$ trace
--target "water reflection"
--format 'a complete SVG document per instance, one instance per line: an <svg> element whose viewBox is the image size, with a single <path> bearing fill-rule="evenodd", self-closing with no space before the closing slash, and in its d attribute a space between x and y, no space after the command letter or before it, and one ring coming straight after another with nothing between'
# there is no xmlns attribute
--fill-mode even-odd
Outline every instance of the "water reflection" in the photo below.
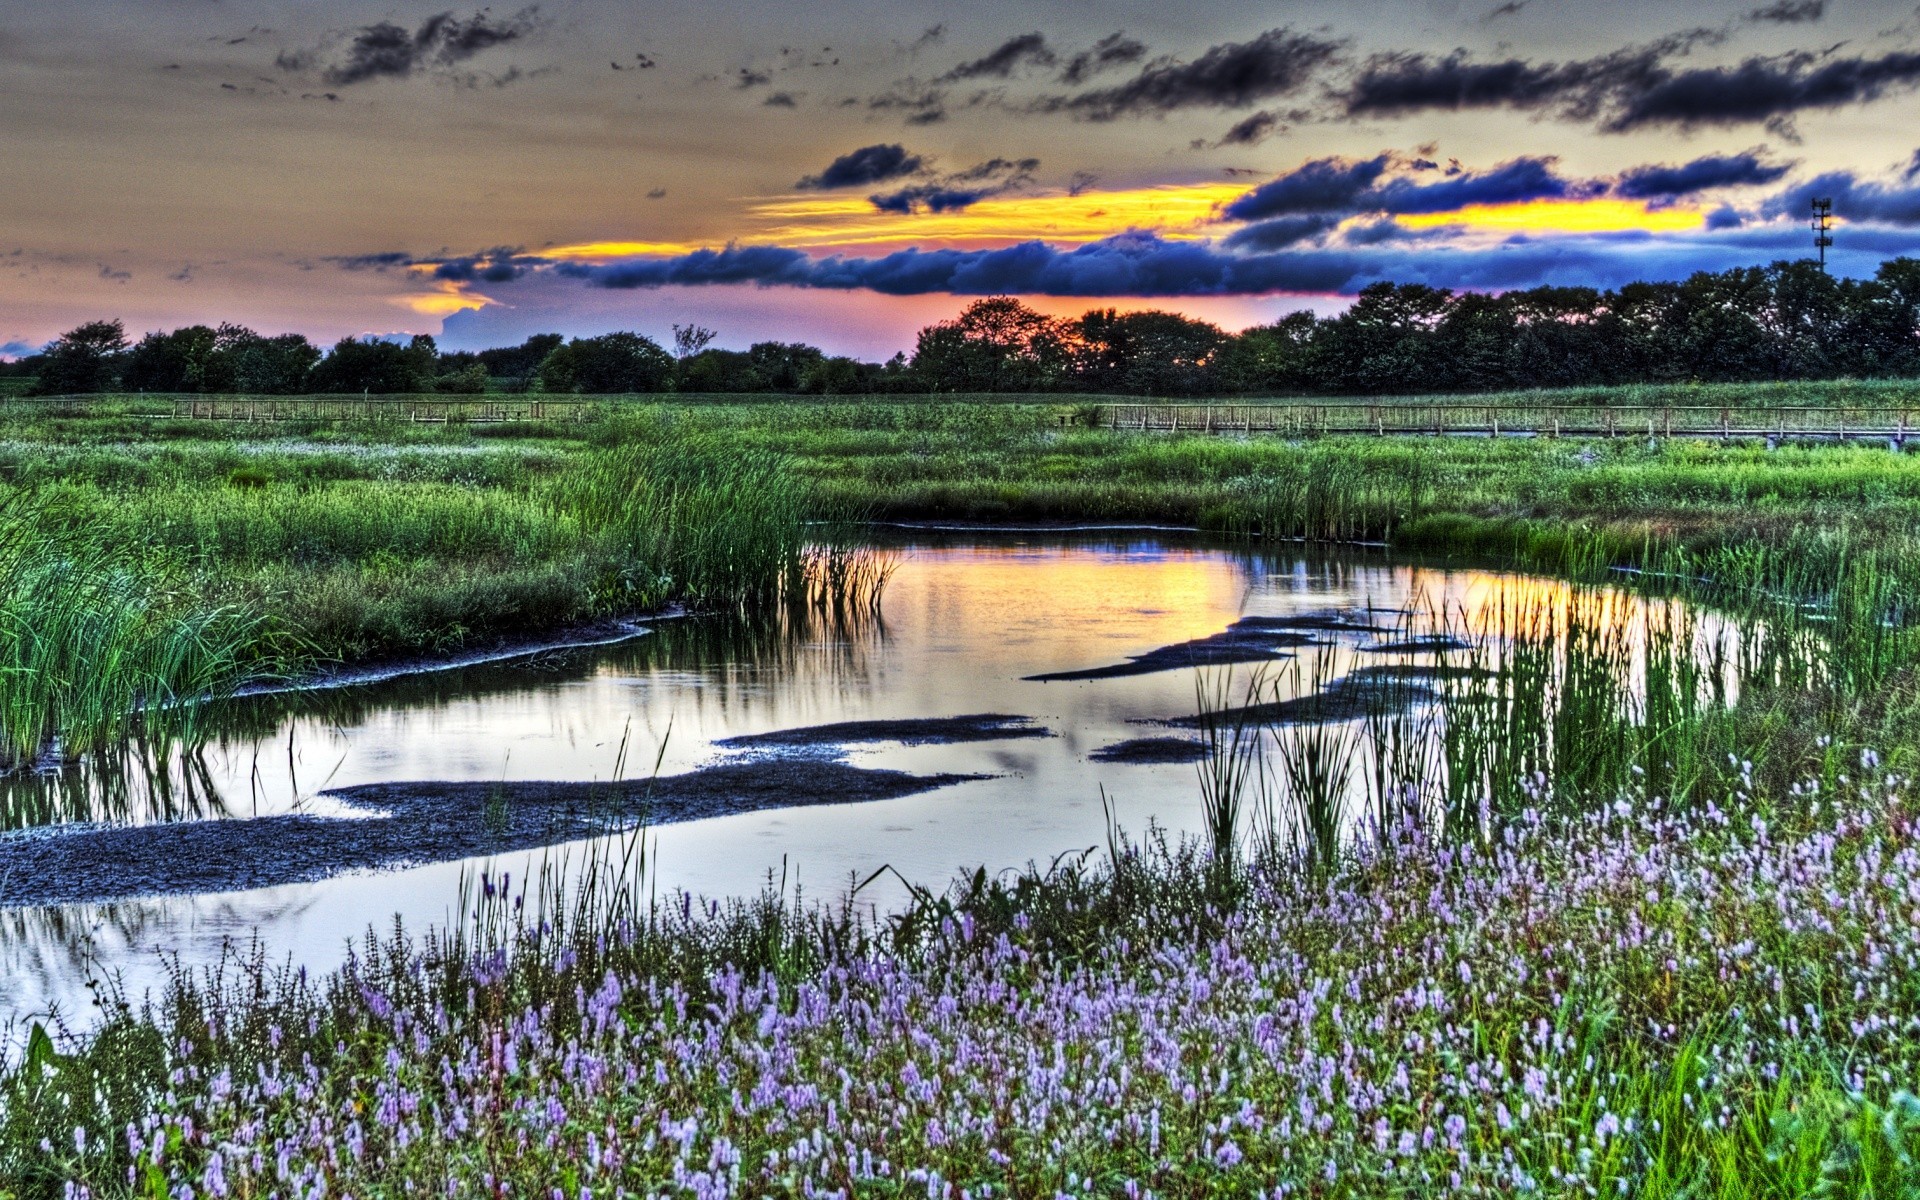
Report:
<svg viewBox="0 0 1920 1200"><path fill-rule="evenodd" d="M132 823L343 811L327 789L401 780L608 780L626 746L626 774L680 773L725 757L720 740L808 725L991 712L1029 716L1057 737L949 745L864 745L847 751L853 765L995 777L900 799L752 813L657 829L657 886L721 896L755 892L782 865L814 895L828 897L887 863L910 879L939 885L965 866L998 869L1104 842L1107 811L1136 834L1152 820L1177 833L1202 828L1195 764L1176 760L1097 761L1097 750L1174 731L1154 723L1194 712L1194 669L1048 684L1027 677L1084 670L1218 634L1243 618L1336 613L1391 627L1424 610L1478 615L1501 605L1565 597L1561 584L1396 563L1379 553L1262 552L1162 538L1027 536L994 539L916 536L897 547L902 559L877 618L756 624L669 620L633 643L327 691L249 698L216 714L217 737L197 753L157 761L139 754L0 784L8 827L45 837L61 822ZM160 948L189 965L217 960L225 941L258 937L269 957L324 968L337 962L347 939L403 919L412 928L445 920L462 863L440 864L231 895L176 897L38 910L0 910L0 1016L82 1001L88 969L123 971L134 994L161 981ZM1380 663L1367 632L1326 630L1325 661L1297 677L1333 676ZM525 854L499 868L525 872Z"/></svg>

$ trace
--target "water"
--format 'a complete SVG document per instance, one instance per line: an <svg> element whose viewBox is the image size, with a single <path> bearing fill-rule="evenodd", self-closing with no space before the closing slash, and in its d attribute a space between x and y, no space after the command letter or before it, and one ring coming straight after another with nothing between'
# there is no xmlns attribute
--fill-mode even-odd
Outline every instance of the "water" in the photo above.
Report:
<svg viewBox="0 0 1920 1200"><path fill-rule="evenodd" d="M1195 711L1195 669L1081 682L1023 682L1023 676L1096 667L1223 630L1238 618L1433 606L1468 615L1517 587L1555 596L1563 585L1521 577L1396 563L1380 553L1250 553L1176 538L1125 536L920 537L904 543L879 621L833 632L752 636L697 622L673 622L626 646L417 677L324 694L246 701L225 717L228 731L166 789L79 776L12 784L9 812L44 836L64 818L130 823L345 811L324 790L394 780L608 780L626 744L625 775L684 772L725 757L712 743L725 737L840 721L996 712L1029 716L1057 736L948 745L857 747L848 754L853 765L994 776L902 799L760 812L657 828L655 863L660 894L751 895L773 878L816 898L833 899L883 865L934 888L981 863L996 871L1105 843L1109 816L1135 835L1154 822L1177 835L1201 829L1195 766L1092 762L1090 753L1121 740L1177 732L1139 723ZM402 921L413 929L447 921L466 862L339 876L317 884L0 912L0 1021L59 1008L84 1023L90 976L119 975L134 998L163 980L168 961L194 968L217 961L226 947L257 942L271 960L322 970L339 962L349 940ZM1345 670L1371 637L1349 632L1329 652ZM518 875L538 868L537 851L490 864ZM874 889L862 897L884 905L895 893Z"/></svg>

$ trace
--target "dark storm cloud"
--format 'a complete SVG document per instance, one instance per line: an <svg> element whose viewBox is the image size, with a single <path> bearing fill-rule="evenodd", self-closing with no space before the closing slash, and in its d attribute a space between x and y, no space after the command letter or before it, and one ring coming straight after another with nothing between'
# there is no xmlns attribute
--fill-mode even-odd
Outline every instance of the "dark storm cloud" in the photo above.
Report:
<svg viewBox="0 0 1920 1200"><path fill-rule="evenodd" d="M1479 172L1454 167L1436 178L1432 161L1383 153L1367 159L1325 158L1307 161L1225 204L1219 212L1229 221L1264 222L1297 218L1447 213L1476 205L1500 205L1542 200L1578 200L1610 194L1637 200L1670 200L1718 188L1768 185L1783 178L1791 166L1767 163L1755 151L1738 154L1704 156L1679 165L1659 164L1631 168L1615 178L1570 178L1561 174L1553 157L1520 157ZM1277 225L1256 235L1251 227L1229 237L1229 245L1269 244L1303 225Z"/></svg>
<svg viewBox="0 0 1920 1200"><path fill-rule="evenodd" d="M1719 270L1800 252L1802 238L1798 228L1727 229L1669 243L1638 233L1551 239L1513 239L1494 247L1454 248L1390 231L1371 242L1248 253L1205 243L1169 241L1136 232L1065 250L1036 241L996 250L909 250L874 258L812 258L800 250L781 247L738 247L601 266L558 264L556 271L598 287L624 289L732 284L871 291L888 295L922 294L1181 297L1255 295L1277 292L1351 293L1370 281L1389 279L1465 289L1502 289L1550 283L1612 287L1639 279L1680 279L1698 270ZM1861 230L1850 248L1877 254L1911 253L1920 248L1920 232Z"/></svg>
<svg viewBox="0 0 1920 1200"><path fill-rule="evenodd" d="M949 82L985 78L1009 78L1016 69L1025 66L1051 66L1058 60L1042 33L1034 32L1010 38L985 56L957 65L935 82Z"/></svg>
<svg viewBox="0 0 1920 1200"><path fill-rule="evenodd" d="M1318 70L1335 60L1345 43L1281 28L1268 31L1247 42L1217 44L1189 63L1165 56L1146 65L1133 79L1111 87L1042 98L1031 105L1035 112L1061 112L1086 119L1104 121L1122 117L1158 115L1186 108L1242 108L1300 90Z"/></svg>
<svg viewBox="0 0 1920 1200"><path fill-rule="evenodd" d="M382 271L411 265L416 261L412 255L399 252L384 252L351 256L330 256L322 259L346 270L355 271L367 270Z"/></svg>
<svg viewBox="0 0 1920 1200"><path fill-rule="evenodd" d="M1895 52L1877 57L1832 57L1807 51L1772 57L1753 57L1731 67L1699 68L1667 74L1652 86L1624 97L1603 127L1613 132L1660 125L1682 128L1773 122L1809 110L1831 109L1874 101L1890 93L1906 92L1920 85L1920 53Z"/></svg>
<svg viewBox="0 0 1920 1200"><path fill-rule="evenodd" d="M512 281L543 265L545 260L524 254L518 247L498 247L476 255L443 259L433 263L433 278L458 282L504 283Z"/></svg>
<svg viewBox="0 0 1920 1200"><path fill-rule="evenodd" d="M792 108L797 107L797 97L791 93L782 91L769 94L763 101L763 106L769 107Z"/></svg>
<svg viewBox="0 0 1920 1200"><path fill-rule="evenodd" d="M1649 165L1633 168L1621 174L1614 189L1617 194L1630 199L1658 199L1679 197L1721 187L1765 185L1777 182L1791 169L1790 165L1767 163L1752 151L1740 154L1704 156L1679 165Z"/></svg>
<svg viewBox="0 0 1920 1200"><path fill-rule="evenodd" d="M1259 111L1230 127L1213 146L1217 147L1232 145L1248 146L1257 144L1284 127L1277 114L1270 111Z"/></svg>
<svg viewBox="0 0 1920 1200"><path fill-rule="evenodd" d="M896 143L870 145L850 152L836 159L818 174L805 177L796 182L795 187L804 190L829 190L869 186L921 173L926 167L925 161L918 155L911 154L902 146Z"/></svg>
<svg viewBox="0 0 1920 1200"><path fill-rule="evenodd" d="M1028 186L1032 183L1032 174L1039 166L1039 159L1010 160L996 157L959 172L952 173L937 181L898 189L892 192L872 195L869 200L877 210L904 215L919 212L939 212L960 211L984 199Z"/></svg>
<svg viewBox="0 0 1920 1200"><path fill-rule="evenodd" d="M1383 154L1370 159L1354 160L1333 157L1311 160L1233 200L1223 208L1223 215L1234 220L1253 221L1277 216L1354 211L1358 200L1392 167L1392 156Z"/></svg>
<svg viewBox="0 0 1920 1200"><path fill-rule="evenodd" d="M1565 62L1539 62L1516 58L1480 62L1464 49L1439 57L1419 52L1396 52L1370 57L1340 96L1340 113L1348 118L1403 117L1427 112L1501 108L1597 124L1606 133L1657 127L1682 129L1767 123L1782 128L1798 113L1866 103L1920 86L1920 54L1900 51L1874 56L1798 51L1769 56L1753 56L1733 65L1677 68L1673 63L1700 44L1722 41L1724 32L1694 29L1642 47L1629 47L1599 57Z"/></svg>
<svg viewBox="0 0 1920 1200"><path fill-rule="evenodd" d="M879 257L812 259L799 250L776 247L738 247L596 267L561 263L559 271L600 287L621 289L740 283L842 290L868 290L890 295L1011 293L1068 296L1180 296L1257 294L1276 291L1334 291L1353 279L1360 266L1349 254L1239 256L1196 243L1166 241L1148 234L1129 234L1068 250L1034 242L993 250L907 250Z"/></svg>
<svg viewBox="0 0 1920 1200"><path fill-rule="evenodd" d="M771 83L772 76L769 72L748 68L740 68L736 74L735 87L740 90L746 90Z"/></svg>
<svg viewBox="0 0 1920 1200"><path fill-rule="evenodd" d="M1835 216L1843 223L1869 222L1900 226L1920 226L1920 187L1907 178L1895 183L1864 180L1846 170L1821 175L1809 181L1787 188L1764 206L1769 214L1801 219L1808 215L1811 200L1817 198L1832 199Z"/></svg>
<svg viewBox="0 0 1920 1200"><path fill-rule="evenodd" d="M1306 214L1279 218L1254 224L1236 231L1226 239L1224 244L1230 249L1268 252L1283 249L1314 238L1337 226L1341 218L1335 215L1323 214Z"/></svg>
<svg viewBox="0 0 1920 1200"><path fill-rule="evenodd" d="M1826 0L1780 0L1771 5L1753 10L1747 14L1745 20L1757 23L1799 24L1819 21L1824 16Z"/></svg>
<svg viewBox="0 0 1920 1200"><path fill-rule="evenodd" d="M943 121L946 116L945 107L946 93L944 89L926 86L913 79L897 80L886 92L871 97L864 102L869 110L880 112L906 112L906 123L912 125L926 125ZM843 106L861 104L857 97L842 101Z"/></svg>
<svg viewBox="0 0 1920 1200"><path fill-rule="evenodd" d="M1148 48L1145 44L1128 36L1123 32L1116 32L1096 42L1092 47L1073 56L1060 72L1060 82L1077 87L1093 76L1109 70L1133 64L1144 58Z"/></svg>
<svg viewBox="0 0 1920 1200"><path fill-rule="evenodd" d="M871 196L869 200L877 210L904 215L920 211L935 212L960 211L996 193L1001 189L956 188L940 184L926 184Z"/></svg>
<svg viewBox="0 0 1920 1200"><path fill-rule="evenodd" d="M1402 177L1375 187L1357 199L1363 210L1400 214L1424 214L1456 211L1467 206L1511 204L1537 200L1592 197L1605 190L1605 185L1592 181L1569 180L1556 172L1553 158L1521 157L1483 172L1463 172L1428 184Z"/></svg>
<svg viewBox="0 0 1920 1200"><path fill-rule="evenodd" d="M412 31L389 20L357 28L345 35L345 43L329 53L312 50L283 52L276 61L283 70L302 71L318 66L325 81L335 86L349 86L379 78L404 78L418 71L455 66L493 48L522 39L539 27L539 7L531 6L501 20L483 10L463 19L448 11L430 17Z"/></svg>

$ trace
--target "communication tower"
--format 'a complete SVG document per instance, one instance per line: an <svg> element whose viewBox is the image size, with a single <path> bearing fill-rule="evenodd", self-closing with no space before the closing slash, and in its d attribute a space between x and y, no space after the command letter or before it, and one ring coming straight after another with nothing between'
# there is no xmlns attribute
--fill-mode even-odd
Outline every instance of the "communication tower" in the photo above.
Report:
<svg viewBox="0 0 1920 1200"><path fill-rule="evenodd" d="M1832 202L1830 198L1816 198L1811 201L1812 218L1810 223L1821 269L1825 271L1827 250L1834 242L1831 235L1832 225Z"/></svg>

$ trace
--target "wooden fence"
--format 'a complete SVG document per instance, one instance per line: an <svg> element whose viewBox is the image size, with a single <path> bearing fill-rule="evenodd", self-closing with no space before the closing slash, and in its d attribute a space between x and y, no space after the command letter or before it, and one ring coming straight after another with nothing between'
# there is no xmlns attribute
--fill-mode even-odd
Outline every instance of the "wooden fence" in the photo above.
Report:
<svg viewBox="0 0 1920 1200"><path fill-rule="evenodd" d="M1885 439L1902 443L1910 432L1920 432L1920 408L1789 406L1739 407L1673 406L1540 406L1457 403L1318 403L1106 404L1100 407L1097 424L1108 429L1292 436L1340 435L1570 436L1587 437L1645 436L1667 438Z"/></svg>
<svg viewBox="0 0 1920 1200"><path fill-rule="evenodd" d="M0 411L23 408L48 413L82 415L109 407L129 415L226 422L343 421L403 421L421 423L497 423L513 421L582 421L603 404L602 398L531 395L456 396L438 395L395 395L373 396L331 395L270 396L234 395L114 395L0 398Z"/></svg>

